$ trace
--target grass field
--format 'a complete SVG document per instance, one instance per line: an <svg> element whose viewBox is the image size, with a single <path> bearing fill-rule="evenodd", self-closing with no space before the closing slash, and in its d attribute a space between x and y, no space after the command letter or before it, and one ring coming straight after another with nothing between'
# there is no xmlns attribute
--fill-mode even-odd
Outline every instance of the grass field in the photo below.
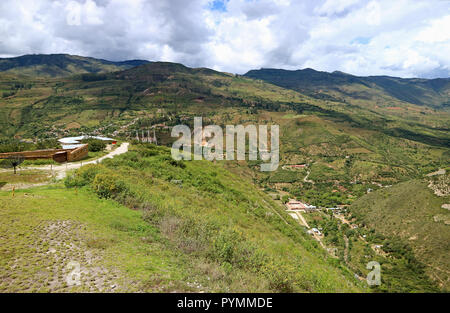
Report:
<svg viewBox="0 0 450 313"><path fill-rule="evenodd" d="M13 199L10 193L0 192L1 223L0 230L1 267L0 291L23 292L128 291L150 290L159 291L187 291L194 290L185 284L190 280L181 273L187 270L185 263L175 263L179 259L168 251L158 240L160 236L157 230L142 220L142 212L130 210L111 200L97 199L91 192L83 190L68 190L60 186L17 191ZM71 270L68 266L70 262L78 262L81 267L81 285L68 285L66 278Z"/></svg>
<svg viewBox="0 0 450 313"><path fill-rule="evenodd" d="M51 181L52 177L50 171L38 170L29 170L19 169L16 174L11 170L4 170L0 171L0 190L10 190L14 187L16 189L22 188L26 188L33 185L39 184L43 184Z"/></svg>

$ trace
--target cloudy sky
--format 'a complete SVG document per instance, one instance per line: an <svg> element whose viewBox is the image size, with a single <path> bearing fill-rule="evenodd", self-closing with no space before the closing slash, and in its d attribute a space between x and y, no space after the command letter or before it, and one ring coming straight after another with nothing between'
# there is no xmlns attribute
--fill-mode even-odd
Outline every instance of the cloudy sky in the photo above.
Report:
<svg viewBox="0 0 450 313"><path fill-rule="evenodd" d="M140 59L179 62L192 67L207 67L234 73L244 73L251 69L265 67L290 69L311 68L327 71L338 70L357 75L387 75L405 77L450 77L450 0L382 0L378 1L342 0L214 0L20 0L0 0L0 58L35 53L67 53L113 60Z"/></svg>

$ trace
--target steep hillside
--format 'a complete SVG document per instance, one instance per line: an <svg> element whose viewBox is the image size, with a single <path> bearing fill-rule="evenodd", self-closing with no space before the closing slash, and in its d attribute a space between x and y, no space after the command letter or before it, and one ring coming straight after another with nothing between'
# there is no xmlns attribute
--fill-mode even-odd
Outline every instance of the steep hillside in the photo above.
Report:
<svg viewBox="0 0 450 313"><path fill-rule="evenodd" d="M299 91L307 94L313 97L332 100L336 98L340 100L348 100L348 99L373 101L377 99L389 105L394 104L395 100L423 106L428 106L440 109L444 109L450 107L450 78L426 79L407 79L385 76L378 76L360 77L340 72L335 72L331 73L318 71L311 69L297 70L293 71L278 69L262 69L248 71L245 76L266 81L282 87Z"/></svg>
<svg viewBox="0 0 450 313"><path fill-rule="evenodd" d="M169 149L150 145L135 145L127 154L105 161L100 165L87 165L66 179L65 185L18 192L13 199L9 193L0 192L1 223L0 234L2 259L0 290L5 291L84 291L165 291L278 292L352 292L368 290L363 283L354 278L352 273L336 259L328 255L281 207L247 180L240 178L224 169L222 165L206 161L178 162L172 160ZM62 276L69 261L79 262L85 274L81 285L72 287L65 285ZM37 250L33 242L41 242ZM13 222L14 228L5 227Z"/></svg>
<svg viewBox="0 0 450 313"><path fill-rule="evenodd" d="M18 57L8 58L0 58L0 72L42 77L61 77L84 73L104 73L122 70L148 63L148 61L142 60L130 60L118 62L109 61L101 59L64 54L52 54L48 55L40 54L34 55L26 55Z"/></svg>
<svg viewBox="0 0 450 313"><path fill-rule="evenodd" d="M263 81L202 68L196 69L173 63L155 62L117 72L84 74L60 78L28 77L7 73L0 73L0 138L19 139L55 138L68 135L99 134L130 140L154 127L160 145L170 145L173 140L170 135L170 127L179 124L192 125L194 116L203 116L204 125L251 124L276 124L280 126L280 167L274 172L259 172L259 161L243 162L224 162L223 167L237 175L232 177L223 170L211 175L193 163L171 163L169 157L163 157L158 149L140 150L122 157L106 171L105 183L111 182L111 168L118 169L113 179L124 182L119 187L132 194L121 194L117 200L128 206L144 209L141 199L150 197L139 190L153 190L150 203L158 202L157 211L169 215L169 221L155 217L149 217L155 227L170 227L166 234L176 246L199 245L197 236L204 236L203 230L197 235L189 233L183 225L186 217L190 221L211 218L213 226L194 225L209 232L217 222L194 197L203 197L203 193L222 194L244 178L252 189L243 198L232 190L228 198L201 198L210 206L220 205L231 206L229 215L219 212L229 220L229 225L239 225L245 229L252 227L239 224L239 219L246 220L246 215L237 214L235 210L250 210L254 205L267 209L257 198L247 201L247 195L264 196L254 189L259 188L277 198L294 197L320 207L332 207L338 205L350 205L371 191L390 190L387 186L422 178L425 174L450 165L450 133L448 129L449 111L402 101L390 95L376 86L364 86L370 94L370 99L358 99L352 96L340 96L331 88L323 91L335 96L323 98L310 93L280 87ZM434 290L422 276L416 279L406 279L401 275L416 271L421 265L408 266L409 260L415 260L414 252L408 252L407 257L389 263L389 281L380 291L414 291ZM330 217L335 231L345 232L341 234L334 233L324 241L336 246L340 260L356 267L354 271L364 277L367 258L378 255L355 236L355 250L345 246L346 230L334 227L337 221ZM324 281L307 286L296 281L288 284L294 290L329 290ZM282 255L293 247L283 239L283 249L276 250L272 244L264 247L265 253ZM154 197L164 195L166 191L185 197L176 203ZM200 258L209 258L212 252L205 247L207 242L201 240ZM226 261L245 276L249 268L240 268L240 260ZM261 232L245 238L255 242L273 224L268 223ZM196 204L205 215L193 215L194 207L189 207L189 203ZM267 278L259 272L248 279L263 281ZM354 263L344 259L348 252L359 262ZM156 187L146 182L156 179L163 184ZM183 187L173 186L172 180L183 180ZM182 235L190 237L189 242L177 241ZM289 274L294 265L288 262L285 268ZM93 187L91 179L81 184ZM299 256L288 253L290 259L297 260ZM299 169L288 166L300 164L305 165ZM222 235L241 239L233 233ZM222 182L223 177L229 178L230 183ZM215 262L224 263L221 255ZM230 290L246 290L235 286ZM288 216L287 224L295 222ZM420 194L423 186L414 191ZM404 251L396 246L393 251ZM209 182L207 187L201 181Z"/></svg>
<svg viewBox="0 0 450 313"><path fill-rule="evenodd" d="M442 287L448 289L450 285L449 269L450 265L448 257L450 232L450 211L441 206L450 202L450 198L447 191L446 196L437 196L427 185L433 186L429 183L444 179L448 190L449 174L425 179L408 181L394 186L370 193L355 201L351 207L352 216L356 217L359 222L389 238L385 240L383 250L387 252L398 251L398 247L404 246L403 250L405 254L410 246L417 259L426 265L426 273Z"/></svg>
<svg viewBox="0 0 450 313"><path fill-rule="evenodd" d="M3 74L0 78L0 90L2 94L0 101L0 121L10 126L1 129L3 134L12 132L17 133L34 131L36 136L42 130L42 126L33 124L43 118L63 122L74 122L81 126L94 127L99 119L110 118L119 114L147 110L162 109L174 111L187 110L194 108L207 107L197 112L207 113L214 109L218 113L225 108L236 107L256 110L263 109L271 111L294 111L300 114L306 113L318 115L357 127L381 132L390 136L399 137L437 146L450 146L450 137L448 129L448 112L436 112L428 107L421 107L402 102L399 108L393 109L384 105L378 109L371 106L371 102L360 104L337 100L330 101L313 98L303 94L246 78L222 73L207 69L191 69L180 64L155 62L113 74L86 74L71 78L56 79L26 78ZM46 114L49 109L53 114ZM83 117L78 116L83 111Z"/></svg>
<svg viewBox="0 0 450 313"><path fill-rule="evenodd" d="M9 75L0 76L0 88L6 96L0 99L0 133L2 137L37 138L59 137L83 132L134 138L137 130L141 132L152 125L164 123L168 127L181 123L191 125L195 116L204 116L205 123L214 123L219 125L252 123L280 125L281 147L281 165L275 173L264 174L256 173L255 179L271 188L287 188L291 193L328 206L338 200L346 203L359 196L367 189L418 177L448 163L450 158L449 150L450 134L444 127L448 122L450 114L443 111L435 112L430 109L424 114L417 113L411 104L402 115L383 114L355 105L312 98L298 92L248 78L222 73L207 69L194 69L173 63L155 62L120 72L105 74L92 74L60 79L25 79ZM311 167L300 171L283 170L283 165L307 162ZM170 131L157 130L158 137L164 145L170 143ZM308 171L314 184L303 181ZM348 192L339 191L343 186Z"/></svg>

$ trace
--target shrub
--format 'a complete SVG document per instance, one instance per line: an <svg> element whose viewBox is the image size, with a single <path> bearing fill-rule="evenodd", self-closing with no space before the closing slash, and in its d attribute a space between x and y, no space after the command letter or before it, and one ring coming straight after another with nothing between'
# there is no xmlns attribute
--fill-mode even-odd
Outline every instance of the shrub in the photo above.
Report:
<svg viewBox="0 0 450 313"><path fill-rule="evenodd" d="M64 181L66 188L81 187L86 185L85 181L78 175L77 176L75 172L74 174L67 176Z"/></svg>
<svg viewBox="0 0 450 313"><path fill-rule="evenodd" d="M101 171L106 169L101 165L89 164L79 169L71 175L67 176L64 182L65 186L68 188L85 186L91 184L94 180L95 176Z"/></svg>
<svg viewBox="0 0 450 313"><path fill-rule="evenodd" d="M162 208L153 203L147 202L143 202L145 203L141 204L141 209L144 211L143 216L143 220L153 225L159 225L164 216L164 212L163 212Z"/></svg>
<svg viewBox="0 0 450 313"><path fill-rule="evenodd" d="M139 151L142 156L145 157L149 157L158 155L158 151L154 149L143 149Z"/></svg>
<svg viewBox="0 0 450 313"><path fill-rule="evenodd" d="M222 263L226 262L232 264L234 258L235 248L239 242L239 235L234 230L227 229L220 232L215 239L213 243L213 250L212 255L214 259Z"/></svg>
<svg viewBox="0 0 450 313"><path fill-rule="evenodd" d="M255 244L249 241L244 240L239 233L231 229L227 229L219 232L213 240L213 246L211 255L214 260L224 264L229 264L238 268L245 269L255 272L258 272L264 265L267 261L267 257L265 253L257 248Z"/></svg>
<svg viewBox="0 0 450 313"><path fill-rule="evenodd" d="M179 228L182 222L180 218L173 216L164 216L160 222L160 229L163 234L167 237L171 239L176 238L178 228Z"/></svg>
<svg viewBox="0 0 450 313"><path fill-rule="evenodd" d="M118 175L111 173L100 173L95 176L92 186L95 192L102 198L112 198L116 197L121 193L127 192L127 188L125 184Z"/></svg>
<svg viewBox="0 0 450 313"><path fill-rule="evenodd" d="M171 164L173 166L179 167L183 169L187 166L186 165L182 160L175 160L171 159L169 162L169 164Z"/></svg>
<svg viewBox="0 0 450 313"><path fill-rule="evenodd" d="M269 288L276 292L290 293L294 291L294 286L295 274L292 270L288 269L286 265L282 264L275 264L273 261L263 267L263 272L269 281Z"/></svg>
<svg viewBox="0 0 450 313"><path fill-rule="evenodd" d="M102 171L106 170L104 166L95 164L88 164L88 165L81 167L77 172L77 174L87 183L85 184L89 184L93 182L96 175Z"/></svg>
<svg viewBox="0 0 450 313"><path fill-rule="evenodd" d="M87 143L89 146L89 150L93 152L103 151L106 147L106 143L105 141L93 138L90 138L82 140L83 143Z"/></svg>

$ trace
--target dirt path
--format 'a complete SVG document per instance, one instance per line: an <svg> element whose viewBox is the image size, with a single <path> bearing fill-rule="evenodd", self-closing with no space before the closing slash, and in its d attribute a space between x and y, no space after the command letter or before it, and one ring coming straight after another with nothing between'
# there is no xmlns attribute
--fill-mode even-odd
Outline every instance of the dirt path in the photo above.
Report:
<svg viewBox="0 0 450 313"><path fill-rule="evenodd" d="M53 171L53 173L57 179L63 179L66 175L67 171L79 168L84 165L90 164L94 164L99 163L105 159L109 158L113 158L114 156L122 154L127 152L128 150L129 143L125 142L120 146L106 155L97 159L85 162L68 163L61 165L52 166L50 165L32 167L28 167L25 169L29 169L46 170Z"/></svg>
<svg viewBox="0 0 450 313"><path fill-rule="evenodd" d="M299 218L299 223L301 222L303 225L309 229L310 229L310 227L307 222L306 220L300 212L296 211L295 213ZM321 246L327 251L328 251L326 246L324 244L321 239L321 237L314 233L313 234L313 238L318 241Z"/></svg>
<svg viewBox="0 0 450 313"><path fill-rule="evenodd" d="M49 184L48 180L47 182L33 183L10 183L6 184L0 188L1 191L12 191L14 187L14 190L25 189L27 189L33 187L43 186Z"/></svg>
<svg viewBox="0 0 450 313"><path fill-rule="evenodd" d="M444 175L446 174L446 170L444 169L440 169L436 171L428 174L425 176L429 177L437 175Z"/></svg>
<svg viewBox="0 0 450 313"><path fill-rule="evenodd" d="M342 215L338 215L334 213L333 212L333 217L334 217L341 221L341 222L350 226L352 224Z"/></svg>
<svg viewBox="0 0 450 313"><path fill-rule="evenodd" d="M102 157L90 161L82 162L71 163L60 165L53 166L49 165L25 167L21 170L44 170L49 172L49 177L48 181L36 183L9 183L4 185L0 187L0 190L5 191L10 191L14 188L15 190L24 189L46 185L50 183L52 178L61 179L66 176L67 171L79 168L84 165L100 163L102 161L107 158L113 158L114 156L122 154L127 152L128 150L129 143L122 143L122 145L117 148L106 155Z"/></svg>
<svg viewBox="0 0 450 313"><path fill-rule="evenodd" d="M303 216L300 212L295 212L304 225L305 226L309 229L310 229L310 227L307 222Z"/></svg>

